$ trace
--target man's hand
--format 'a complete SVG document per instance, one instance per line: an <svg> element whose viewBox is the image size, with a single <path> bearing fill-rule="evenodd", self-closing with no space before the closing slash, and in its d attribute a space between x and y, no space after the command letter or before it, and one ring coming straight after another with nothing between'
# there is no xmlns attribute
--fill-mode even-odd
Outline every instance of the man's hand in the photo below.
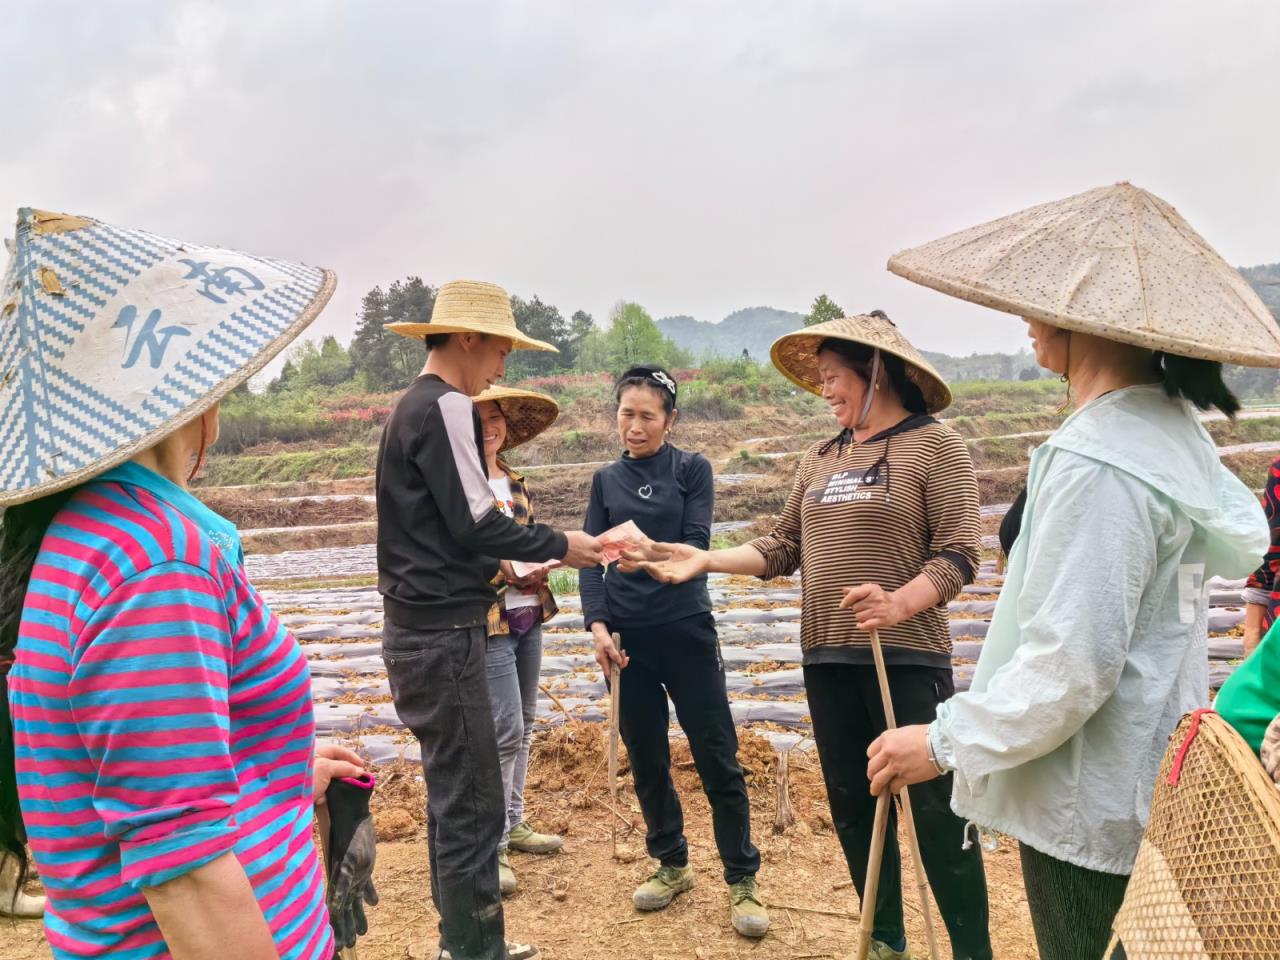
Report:
<svg viewBox="0 0 1280 960"><path fill-rule="evenodd" d="M854 613L858 627L865 630L884 629L895 625L909 618L910 612L897 594L891 591L886 591L878 584L868 583L857 586L843 588L844 596L839 609L850 610Z"/></svg>
<svg viewBox="0 0 1280 960"><path fill-rule="evenodd" d="M635 561L636 569L642 569L659 582L671 584L683 583L708 572L710 564L710 553L687 544L661 543L653 543L650 550L667 555L665 559L654 561L641 560Z"/></svg>
<svg viewBox="0 0 1280 960"><path fill-rule="evenodd" d="M616 663L622 670L629 664L629 658L625 652L619 650L613 640L612 635L604 623L598 621L592 624L591 630L595 644L595 659L602 672L603 677L607 681L611 671L611 664Z"/></svg>
<svg viewBox="0 0 1280 960"><path fill-rule="evenodd" d="M578 569L588 568L600 565L603 559L603 549L598 539L579 530L565 532L569 547L561 560L564 565Z"/></svg>
<svg viewBox="0 0 1280 960"><path fill-rule="evenodd" d="M869 762L867 772L872 795L878 796L887 789L894 793L900 792L904 787L936 778L940 775L929 758L928 747L928 725L914 725L887 731L874 741L868 749Z"/></svg>
<svg viewBox="0 0 1280 960"><path fill-rule="evenodd" d="M361 758L351 749L332 743L316 743L313 784L313 800L316 805L325 804L325 794L330 783L335 779L360 777L365 772Z"/></svg>

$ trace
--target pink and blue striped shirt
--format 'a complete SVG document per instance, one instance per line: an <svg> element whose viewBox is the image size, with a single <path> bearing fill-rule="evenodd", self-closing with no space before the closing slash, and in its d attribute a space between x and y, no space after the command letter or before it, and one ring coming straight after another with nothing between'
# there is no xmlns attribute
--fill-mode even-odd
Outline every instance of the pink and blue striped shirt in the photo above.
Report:
<svg viewBox="0 0 1280 960"><path fill-rule="evenodd" d="M141 890L178 877L231 851L245 869L282 959L327 960L334 955L320 867L312 839L314 728L309 672L303 652L246 580L236 528L177 485L132 462L86 484L56 516L43 541L27 594L10 687L19 793L32 854L47 892L46 933L55 957L158 958L170 954Z"/></svg>

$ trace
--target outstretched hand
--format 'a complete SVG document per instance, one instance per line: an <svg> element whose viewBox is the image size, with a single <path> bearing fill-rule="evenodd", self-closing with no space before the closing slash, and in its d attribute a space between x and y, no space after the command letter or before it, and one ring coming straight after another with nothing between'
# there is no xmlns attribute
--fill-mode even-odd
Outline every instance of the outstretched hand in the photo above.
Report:
<svg viewBox="0 0 1280 960"><path fill-rule="evenodd" d="M684 583L708 572L709 562L709 552L687 544L663 543L653 543L647 555L642 555L638 550L623 556L629 565L620 569L642 570L659 582L670 584Z"/></svg>

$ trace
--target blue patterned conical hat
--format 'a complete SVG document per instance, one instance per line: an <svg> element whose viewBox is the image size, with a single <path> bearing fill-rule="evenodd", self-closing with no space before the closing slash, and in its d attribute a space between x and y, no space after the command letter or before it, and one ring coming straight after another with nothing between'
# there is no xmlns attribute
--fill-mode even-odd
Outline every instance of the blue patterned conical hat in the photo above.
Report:
<svg viewBox="0 0 1280 960"><path fill-rule="evenodd" d="M93 219L24 208L20 212L9 265L0 289L0 506L27 501L83 481L151 446L241 385L293 340L316 317L333 292L336 279L331 271L168 239L142 231L115 227Z"/></svg>

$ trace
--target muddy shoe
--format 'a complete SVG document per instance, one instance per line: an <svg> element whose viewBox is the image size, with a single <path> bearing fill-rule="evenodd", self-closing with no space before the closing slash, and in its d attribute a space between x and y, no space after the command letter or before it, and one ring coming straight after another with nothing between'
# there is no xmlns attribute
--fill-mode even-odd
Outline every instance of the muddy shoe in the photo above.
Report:
<svg viewBox="0 0 1280 960"><path fill-rule="evenodd" d="M505 897L513 895L516 891L518 886L516 877L510 865L509 858L509 852L507 848L499 848L498 852L499 874L499 883L501 895Z"/></svg>
<svg viewBox="0 0 1280 960"><path fill-rule="evenodd" d="M527 822L522 822L510 830L509 841L509 848L522 852L534 854L548 854L558 852L562 847L564 839L555 835L536 833Z"/></svg>
<svg viewBox="0 0 1280 960"><path fill-rule="evenodd" d="M506 942L506 960L540 960L541 955L537 948L532 945ZM452 960L452 954L442 946L434 956L432 960Z"/></svg>
<svg viewBox="0 0 1280 960"><path fill-rule="evenodd" d="M767 933L769 926L769 917L760 897L754 876L749 876L729 886L729 894L732 926L740 935L756 938L762 937Z"/></svg>
<svg viewBox="0 0 1280 960"><path fill-rule="evenodd" d="M868 953L868 960L914 960L913 956L906 947L901 951L895 950L889 945L880 940L872 939ZM854 952L847 956L845 960L860 960Z"/></svg>
<svg viewBox="0 0 1280 960"><path fill-rule="evenodd" d="M694 874L691 866L687 865L682 867L663 866L643 884L637 888L633 895L634 906L638 909L648 911L663 909L668 906L677 894L690 890L694 884Z"/></svg>

